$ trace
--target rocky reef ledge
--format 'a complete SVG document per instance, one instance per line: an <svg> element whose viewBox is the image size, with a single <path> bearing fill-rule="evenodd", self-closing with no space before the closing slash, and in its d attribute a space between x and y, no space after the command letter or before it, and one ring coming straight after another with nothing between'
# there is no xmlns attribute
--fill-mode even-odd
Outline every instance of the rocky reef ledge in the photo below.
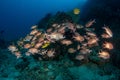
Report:
<svg viewBox="0 0 120 80"><path fill-rule="evenodd" d="M45 16L46 17L39 21L39 23L31 27L31 32L24 37L16 41L11 42L10 46L8 46L8 49L0 49L0 65L0 75L0 79L3 80L97 80L119 80L120 78L120 70L112 64L112 54L114 54L114 47L111 41L111 39L113 36L112 30L107 26L105 25L100 29L103 31L98 31L101 33L98 33L93 25L96 24L96 20L94 19L89 20L86 24L80 24L79 18L79 9L76 9L75 12L71 13L59 12L54 15L49 14Z"/></svg>

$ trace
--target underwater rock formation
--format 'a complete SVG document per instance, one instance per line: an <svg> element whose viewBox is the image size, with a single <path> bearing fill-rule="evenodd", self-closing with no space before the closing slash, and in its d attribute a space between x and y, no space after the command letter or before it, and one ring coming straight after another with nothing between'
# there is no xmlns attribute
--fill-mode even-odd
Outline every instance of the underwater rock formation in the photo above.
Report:
<svg viewBox="0 0 120 80"><path fill-rule="evenodd" d="M38 28L45 28L50 25L48 25L50 19L51 19L52 16L49 12L47 15L38 22Z"/></svg>
<svg viewBox="0 0 120 80"><path fill-rule="evenodd" d="M84 25L80 25L82 24L75 23L74 19L69 14L65 13L61 12L63 13L58 12L57 14L48 18L44 18L43 21L44 24L46 20L45 29L41 29L40 24L39 25L35 25L31 27L31 32L24 38L22 38L18 41L11 44L8 48L17 58L23 58L27 56L33 56L35 59L40 60L61 60L61 58L66 58L66 57L73 61L77 65L79 65L83 63L93 62L97 64L103 64L109 61L110 57L110 53L109 53L113 48L112 42L106 41L113 37L113 34L109 27L105 25L103 28L104 33L100 35L102 36L98 36L95 32L95 28L91 27L94 25L95 21L95 19L89 21ZM76 15L75 13L74 15Z"/></svg>

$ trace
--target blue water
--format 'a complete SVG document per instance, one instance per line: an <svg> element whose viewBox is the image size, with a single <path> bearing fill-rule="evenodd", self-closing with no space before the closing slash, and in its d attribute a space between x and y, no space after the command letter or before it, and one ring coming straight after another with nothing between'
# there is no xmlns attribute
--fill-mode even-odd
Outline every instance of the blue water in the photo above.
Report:
<svg viewBox="0 0 120 80"><path fill-rule="evenodd" d="M4 36L6 40L11 40L19 38L22 36L25 36L28 32L29 34L30 28L31 26L35 24L48 13L53 13L53 14L57 12L58 11L68 11L72 10L77 7L78 8L82 9L83 6L87 0L0 0L0 31L3 30L5 31Z"/></svg>

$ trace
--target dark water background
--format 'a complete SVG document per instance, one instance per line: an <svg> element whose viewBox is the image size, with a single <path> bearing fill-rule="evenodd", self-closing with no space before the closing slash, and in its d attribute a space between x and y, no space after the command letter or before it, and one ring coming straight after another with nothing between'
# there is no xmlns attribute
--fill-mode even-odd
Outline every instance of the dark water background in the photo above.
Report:
<svg viewBox="0 0 120 80"><path fill-rule="evenodd" d="M88 0L0 0L0 31L4 31L4 35L3 33L5 39L7 40L11 40L19 38L26 35L30 31L30 27L35 24L48 13L53 13L53 14L57 12L58 11L68 11L72 10L77 7L78 8L82 9L82 7L85 3Z"/></svg>

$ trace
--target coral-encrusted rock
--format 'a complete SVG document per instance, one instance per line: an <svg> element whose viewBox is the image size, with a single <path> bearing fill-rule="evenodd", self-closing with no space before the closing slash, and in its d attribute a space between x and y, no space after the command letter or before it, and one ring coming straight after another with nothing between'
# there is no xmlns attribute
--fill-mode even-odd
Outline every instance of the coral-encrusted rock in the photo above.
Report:
<svg viewBox="0 0 120 80"><path fill-rule="evenodd" d="M116 67L120 68L120 51L118 50L114 50L112 56L111 54L111 58L113 65L118 66Z"/></svg>
<svg viewBox="0 0 120 80"><path fill-rule="evenodd" d="M16 63L15 68L19 70L23 70L29 65L29 61L28 60L24 58L25 59L18 59L20 60Z"/></svg>
<svg viewBox="0 0 120 80"><path fill-rule="evenodd" d="M101 38L105 38L97 35L96 31L93 27L93 23L95 23L95 19L88 21L85 25L81 26L80 25L82 24L79 24L72 19L72 16L67 14L68 13L60 12L55 15L51 16L52 15L47 15L47 17L43 20L41 21L45 22L44 30L42 29L41 31L41 27L40 24L32 26L31 31L25 38L23 38L15 44L12 45L8 47L9 50L13 53L14 53L17 58L23 57L23 60L25 60L22 64L20 62L20 65L25 65L23 66L16 65L16 69L17 68L21 67L22 69L26 67L26 66L30 63L24 59L24 55L26 56L30 56L32 55L35 59L42 60L59 60L62 58L69 57L69 59L75 61L75 64L79 65L82 63L86 63L91 61L98 64L102 64L106 62L110 58L109 51L108 53L109 49L113 49L113 47L111 48L109 47L113 45L111 44L110 46L104 47L101 45L99 45ZM112 33L108 26L104 26L104 30L105 29L103 34L104 34L108 35L107 39L109 39L112 37ZM94 57L88 58L93 54L90 54L94 52L95 49L95 59ZM106 50L104 52L104 48L108 49ZM75 25L79 25L79 27L77 26ZM104 40L102 41L107 41L105 40ZM103 45L106 46L106 44ZM102 42L101 43L102 45Z"/></svg>
<svg viewBox="0 0 120 80"><path fill-rule="evenodd" d="M100 58L96 56L90 56L89 58L90 62L92 62L99 65L102 65L109 61L110 60L106 59L107 60Z"/></svg>

